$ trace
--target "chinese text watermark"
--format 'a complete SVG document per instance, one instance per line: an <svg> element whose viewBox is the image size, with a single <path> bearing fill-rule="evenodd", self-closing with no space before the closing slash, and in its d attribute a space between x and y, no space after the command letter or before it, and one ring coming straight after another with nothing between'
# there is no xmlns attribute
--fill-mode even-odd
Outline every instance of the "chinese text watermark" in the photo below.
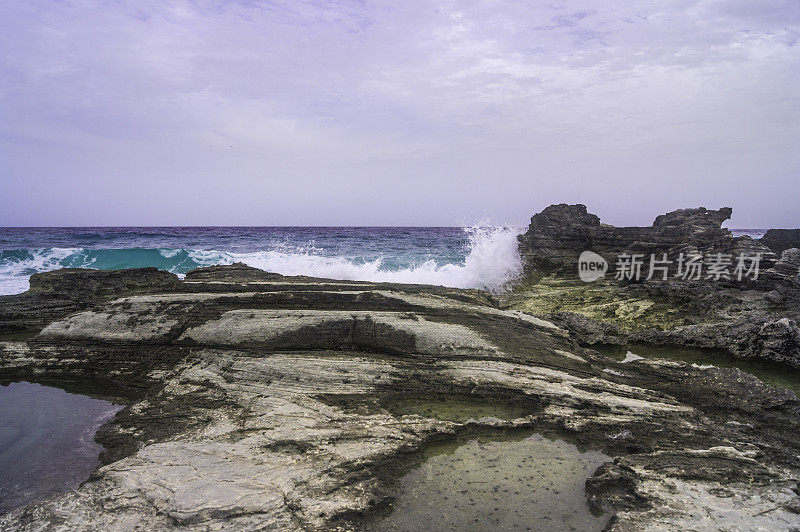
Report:
<svg viewBox="0 0 800 532"><path fill-rule="evenodd" d="M646 255L624 253L617 256L614 278L618 280L629 280L633 281L657 279L664 280L671 278L686 280L734 280L741 281L747 279L758 280L762 253L749 254L741 253L736 256L732 254L718 253L705 255L698 253L680 253L677 258L668 258L667 253ZM608 262L599 254L585 250L580 256L578 262L578 273L582 281L591 282L604 277L609 267Z"/></svg>

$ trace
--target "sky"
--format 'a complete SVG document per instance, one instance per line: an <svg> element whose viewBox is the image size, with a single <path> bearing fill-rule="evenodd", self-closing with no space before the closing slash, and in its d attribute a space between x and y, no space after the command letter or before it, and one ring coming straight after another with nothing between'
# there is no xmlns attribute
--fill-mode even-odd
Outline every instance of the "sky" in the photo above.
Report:
<svg viewBox="0 0 800 532"><path fill-rule="evenodd" d="M0 22L0 225L455 225L483 220L520 226L550 203L583 203L606 222L618 225L649 225L658 214L682 207L734 208L730 227L800 227L800 0L530 0L402 1L4 0Z"/></svg>

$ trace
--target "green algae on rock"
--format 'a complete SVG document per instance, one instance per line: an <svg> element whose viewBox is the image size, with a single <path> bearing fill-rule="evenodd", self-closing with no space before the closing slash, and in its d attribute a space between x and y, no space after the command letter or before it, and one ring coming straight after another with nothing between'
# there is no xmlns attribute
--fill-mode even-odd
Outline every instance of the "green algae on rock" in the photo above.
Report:
<svg viewBox="0 0 800 532"><path fill-rule="evenodd" d="M651 227L606 227L582 205L552 205L532 217L529 229L520 237L520 252L525 263L525 278L518 283L515 292L502 297L502 307L524 311L550 321L567 330L584 345L638 343L642 344L683 346L725 351L738 358L759 359L800 367L800 249L786 247L796 241L796 231L768 231L763 239L755 240L747 236L735 237L721 224L731 216L731 209L709 210L704 208L684 209L658 216ZM585 283L579 280L577 268L580 253L587 250L598 254L612 264L623 253L647 257L666 255L672 259L667 279L654 278L618 279L610 273L606 279ZM759 275L740 279L729 276L717 279L704 275L698 279L686 280L678 278L674 259L682 254L699 254L708 258L721 253L735 258L741 254L760 257Z"/></svg>

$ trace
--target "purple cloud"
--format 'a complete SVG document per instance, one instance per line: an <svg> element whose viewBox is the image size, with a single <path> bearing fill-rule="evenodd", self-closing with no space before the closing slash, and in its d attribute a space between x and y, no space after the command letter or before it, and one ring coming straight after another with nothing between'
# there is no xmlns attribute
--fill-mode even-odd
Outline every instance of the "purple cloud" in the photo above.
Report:
<svg viewBox="0 0 800 532"><path fill-rule="evenodd" d="M654 214L689 205L734 206L734 225L798 226L800 109L795 83L800 72L800 9L796 1L680 0L659 3L587 1L540 3L471 1L455 2L140 1L134 2L16 0L6 3L0 26L0 225L123 224L200 224L439 225L488 216L499 222L518 223L551 202L583 202L613 223L649 223Z"/></svg>

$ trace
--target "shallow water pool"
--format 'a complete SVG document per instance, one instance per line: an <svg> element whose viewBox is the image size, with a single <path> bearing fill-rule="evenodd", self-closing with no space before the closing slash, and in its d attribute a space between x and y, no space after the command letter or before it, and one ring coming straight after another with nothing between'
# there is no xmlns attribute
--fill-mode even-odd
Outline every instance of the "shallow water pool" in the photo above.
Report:
<svg viewBox="0 0 800 532"><path fill-rule="evenodd" d="M98 457L103 447L94 441L94 436L100 426L113 417L122 407L109 402L67 392L54 388L26 382L20 382L0 387L0 514L52 495L74 489L87 479L100 463Z"/></svg>
<svg viewBox="0 0 800 532"><path fill-rule="evenodd" d="M800 370L780 364L738 358L725 352L704 349L670 346L651 346L635 344L630 344L625 346L593 346L592 348L618 360L624 360L628 352L649 359L663 359L691 363L701 366L710 365L721 367L735 367L756 377L769 386L789 389L800 397Z"/></svg>
<svg viewBox="0 0 800 532"><path fill-rule="evenodd" d="M593 515L586 501L585 482L600 465L611 459L596 451L581 452L575 445L559 440L552 440L535 434L513 440L474 439L436 444L427 449L422 464L401 478L392 513L376 524L375 530L406 531L426 530L430 531L573 530L581 531L602 530L610 516Z"/></svg>

